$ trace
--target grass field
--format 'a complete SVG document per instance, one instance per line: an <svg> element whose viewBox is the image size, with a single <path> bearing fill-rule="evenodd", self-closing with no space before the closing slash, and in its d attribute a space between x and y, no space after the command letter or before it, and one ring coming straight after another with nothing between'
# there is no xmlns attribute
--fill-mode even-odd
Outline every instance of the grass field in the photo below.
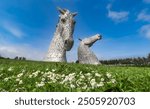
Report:
<svg viewBox="0 0 150 109"><path fill-rule="evenodd" d="M76 64L58 63L40 62L32 61L26 61L8 60L0 59L0 91L19 92L17 91L30 92L59 92L74 91L72 92L81 91L87 92L91 91L93 92L104 91L108 92L110 91L137 92L141 92L141 91L145 92L149 92L150 90L150 68L146 67L130 67L108 66L101 65L97 66L89 65Z"/></svg>

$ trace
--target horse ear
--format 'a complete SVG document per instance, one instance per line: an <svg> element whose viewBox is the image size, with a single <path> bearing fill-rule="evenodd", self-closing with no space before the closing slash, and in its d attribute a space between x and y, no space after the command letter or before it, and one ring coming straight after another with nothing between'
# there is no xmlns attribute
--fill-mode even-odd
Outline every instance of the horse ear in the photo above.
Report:
<svg viewBox="0 0 150 109"><path fill-rule="evenodd" d="M74 18L77 14L77 12L73 13L72 14Z"/></svg>
<svg viewBox="0 0 150 109"><path fill-rule="evenodd" d="M65 14L65 10L64 10L59 7L57 7L57 9L61 14Z"/></svg>
<svg viewBox="0 0 150 109"><path fill-rule="evenodd" d="M79 38L78 40L81 41L83 40Z"/></svg>

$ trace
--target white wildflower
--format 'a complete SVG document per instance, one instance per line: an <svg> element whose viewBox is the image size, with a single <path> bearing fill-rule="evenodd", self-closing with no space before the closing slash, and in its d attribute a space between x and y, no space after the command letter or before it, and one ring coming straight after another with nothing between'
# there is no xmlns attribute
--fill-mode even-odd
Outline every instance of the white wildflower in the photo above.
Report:
<svg viewBox="0 0 150 109"><path fill-rule="evenodd" d="M55 72L57 70L53 69L52 68L52 72Z"/></svg>
<svg viewBox="0 0 150 109"><path fill-rule="evenodd" d="M56 73L56 78L57 80L61 78L61 75L57 74Z"/></svg>
<svg viewBox="0 0 150 109"><path fill-rule="evenodd" d="M72 73L67 76L75 76L75 73Z"/></svg>
<svg viewBox="0 0 150 109"><path fill-rule="evenodd" d="M89 82L91 83L95 82L95 79L93 79Z"/></svg>
<svg viewBox="0 0 150 109"><path fill-rule="evenodd" d="M91 71L93 73L96 71Z"/></svg>
<svg viewBox="0 0 150 109"><path fill-rule="evenodd" d="M70 76L68 80L70 81L70 82L74 80L74 79L73 75L71 78Z"/></svg>
<svg viewBox="0 0 150 109"><path fill-rule="evenodd" d="M101 82L102 82L106 79L103 78L101 78Z"/></svg>
<svg viewBox="0 0 150 109"><path fill-rule="evenodd" d="M81 70L79 74L80 74L81 76L82 72Z"/></svg>
<svg viewBox="0 0 150 109"><path fill-rule="evenodd" d="M105 83L101 82L100 83L96 85L99 87L105 86L104 85L104 84Z"/></svg>
<svg viewBox="0 0 150 109"><path fill-rule="evenodd" d="M112 75L110 73L106 73L106 76L109 78L111 78Z"/></svg>
<svg viewBox="0 0 150 109"><path fill-rule="evenodd" d="M22 73L25 73L25 70L23 68Z"/></svg>
<svg viewBox="0 0 150 109"><path fill-rule="evenodd" d="M22 73L21 73L16 76L19 78L24 74Z"/></svg>
<svg viewBox="0 0 150 109"><path fill-rule="evenodd" d="M87 73L84 75L88 76L91 76L91 73Z"/></svg>
<svg viewBox="0 0 150 109"><path fill-rule="evenodd" d="M9 79L10 78L4 78L4 80L6 83Z"/></svg>
<svg viewBox="0 0 150 109"><path fill-rule="evenodd" d="M48 74L52 74L52 72L50 71L48 72L46 73Z"/></svg>
<svg viewBox="0 0 150 109"><path fill-rule="evenodd" d="M15 92L19 92L19 89L15 89Z"/></svg>
<svg viewBox="0 0 150 109"><path fill-rule="evenodd" d="M44 74L44 72L41 72L41 74Z"/></svg>
<svg viewBox="0 0 150 109"><path fill-rule="evenodd" d="M64 74L60 76L63 78L66 76Z"/></svg>
<svg viewBox="0 0 150 109"><path fill-rule="evenodd" d="M51 75L48 75L47 78L51 78ZM46 77L45 74L44 77Z"/></svg>
<svg viewBox="0 0 150 109"><path fill-rule="evenodd" d="M13 67L11 67L7 70L9 71L13 71Z"/></svg>
<svg viewBox="0 0 150 109"><path fill-rule="evenodd" d="M82 84L81 80L80 79L76 81L76 85L79 86Z"/></svg>
<svg viewBox="0 0 150 109"><path fill-rule="evenodd" d="M29 75L29 78L32 78L33 75Z"/></svg>
<svg viewBox="0 0 150 109"><path fill-rule="evenodd" d="M86 79L91 80L92 77L89 77Z"/></svg>
<svg viewBox="0 0 150 109"><path fill-rule="evenodd" d="M47 77L51 80L52 80L53 83L57 82L56 77L56 75L52 73L53 74L51 74L48 76Z"/></svg>
<svg viewBox="0 0 150 109"><path fill-rule="evenodd" d="M50 70L48 69L47 67L46 71Z"/></svg>
<svg viewBox="0 0 150 109"><path fill-rule="evenodd" d="M4 74L0 74L0 77L4 76L2 75Z"/></svg>
<svg viewBox="0 0 150 109"><path fill-rule="evenodd" d="M93 88L97 86L97 84L95 80L96 79L92 79L90 82L90 83L92 87Z"/></svg>
<svg viewBox="0 0 150 109"><path fill-rule="evenodd" d="M55 79L53 79L52 82L55 83L58 81Z"/></svg>
<svg viewBox="0 0 150 109"><path fill-rule="evenodd" d="M86 73L85 75L89 81L90 79L91 81L92 76L91 73Z"/></svg>
<svg viewBox="0 0 150 109"><path fill-rule="evenodd" d="M87 85L85 85L81 88L85 90L86 88L87 90Z"/></svg>
<svg viewBox="0 0 150 109"><path fill-rule="evenodd" d="M41 87L45 85L45 83L43 82L39 82L41 83L37 83L36 86L37 87Z"/></svg>
<svg viewBox="0 0 150 109"><path fill-rule="evenodd" d="M21 80L20 79L19 84L23 84L23 81Z"/></svg>
<svg viewBox="0 0 150 109"><path fill-rule="evenodd" d="M83 79L86 77L83 75L81 75L80 78Z"/></svg>
<svg viewBox="0 0 150 109"><path fill-rule="evenodd" d="M64 80L61 82L64 83L66 82L69 81L69 77L67 75Z"/></svg>
<svg viewBox="0 0 150 109"><path fill-rule="evenodd" d="M43 77L45 77L49 76L49 78L52 73L51 71L47 71L49 72L45 72L43 75Z"/></svg>
<svg viewBox="0 0 150 109"><path fill-rule="evenodd" d="M75 88L75 85L71 84L70 86L71 88Z"/></svg>
<svg viewBox="0 0 150 109"><path fill-rule="evenodd" d="M102 76L98 73L95 73L96 78L97 77L101 77Z"/></svg>
<svg viewBox="0 0 150 109"><path fill-rule="evenodd" d="M75 73L72 73L67 76L66 77L70 82L74 80L75 78Z"/></svg>
<svg viewBox="0 0 150 109"><path fill-rule="evenodd" d="M17 77L16 81L20 81L19 77L18 79Z"/></svg>
<svg viewBox="0 0 150 109"><path fill-rule="evenodd" d="M40 71L39 70L33 73L31 74L35 77L37 77Z"/></svg>
<svg viewBox="0 0 150 109"><path fill-rule="evenodd" d="M55 79L56 75L55 73L49 72L43 76L46 77L47 77L51 79Z"/></svg>
<svg viewBox="0 0 150 109"><path fill-rule="evenodd" d="M45 81L45 78L42 78L42 81Z"/></svg>
<svg viewBox="0 0 150 109"><path fill-rule="evenodd" d="M117 81L115 79L111 79L111 82L114 83Z"/></svg>

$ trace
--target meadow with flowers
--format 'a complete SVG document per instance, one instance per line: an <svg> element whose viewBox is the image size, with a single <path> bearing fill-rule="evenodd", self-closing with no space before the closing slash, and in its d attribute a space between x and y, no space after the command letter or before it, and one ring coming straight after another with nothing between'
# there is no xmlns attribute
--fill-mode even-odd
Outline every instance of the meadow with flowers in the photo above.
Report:
<svg viewBox="0 0 150 109"><path fill-rule="evenodd" d="M86 65L71 63L58 63L44 62L30 61L8 60L4 59L0 59L0 92L54 92L100 92L98 91L105 92L135 92L140 91L149 92L150 90L150 68L148 67L132 67L110 66L100 65L96 66L92 65Z"/></svg>

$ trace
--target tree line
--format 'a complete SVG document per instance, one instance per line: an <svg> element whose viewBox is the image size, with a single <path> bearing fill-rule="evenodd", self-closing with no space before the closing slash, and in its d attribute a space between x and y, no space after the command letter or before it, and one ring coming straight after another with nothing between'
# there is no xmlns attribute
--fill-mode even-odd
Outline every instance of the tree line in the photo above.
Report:
<svg viewBox="0 0 150 109"><path fill-rule="evenodd" d="M115 59L109 60L103 60L99 61L103 64L108 65L124 65L139 66L147 66L148 65L149 67L150 63L150 52L147 57L143 57L131 58Z"/></svg>
<svg viewBox="0 0 150 109"><path fill-rule="evenodd" d="M21 57L17 56L13 59L16 60L26 60L26 58L25 57ZM0 59L11 59L8 57L4 57L0 55Z"/></svg>

